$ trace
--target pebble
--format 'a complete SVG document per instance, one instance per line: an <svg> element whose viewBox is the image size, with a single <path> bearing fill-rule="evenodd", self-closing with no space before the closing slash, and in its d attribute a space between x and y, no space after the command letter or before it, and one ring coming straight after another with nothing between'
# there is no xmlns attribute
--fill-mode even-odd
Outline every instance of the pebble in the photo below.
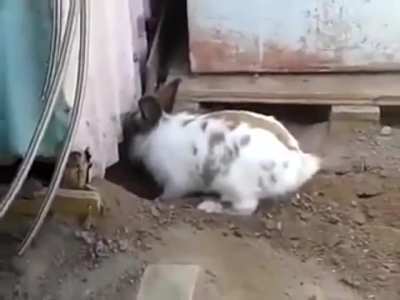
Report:
<svg viewBox="0 0 400 300"><path fill-rule="evenodd" d="M352 217L354 221L357 225L363 225L365 224L367 220L365 215L364 213L360 211L355 211L357 212L354 212Z"/></svg>
<svg viewBox="0 0 400 300"><path fill-rule="evenodd" d="M306 212L300 212L300 215L299 216L302 221L307 221L311 218L311 214Z"/></svg>
<svg viewBox="0 0 400 300"><path fill-rule="evenodd" d="M389 126L383 126L380 132L381 137L382 136L390 136L392 133L392 128Z"/></svg>
<svg viewBox="0 0 400 300"><path fill-rule="evenodd" d="M379 274L377 277L378 280L382 281L386 281L387 279L387 277L383 274Z"/></svg>
<svg viewBox="0 0 400 300"><path fill-rule="evenodd" d="M95 239L92 233L87 231L76 231L75 234L76 237L82 240L88 245L93 245L95 243Z"/></svg>
<svg viewBox="0 0 400 300"><path fill-rule="evenodd" d="M118 241L119 250L123 252L127 251L128 249L129 244L127 240L122 240Z"/></svg>
<svg viewBox="0 0 400 300"><path fill-rule="evenodd" d="M349 277L343 277L342 279L341 277L341 282L342 282L349 286L354 288L358 288L361 284L361 282L357 280L353 279Z"/></svg>
<svg viewBox="0 0 400 300"><path fill-rule="evenodd" d="M243 236L241 232L237 230L234 230L233 233L234 236L240 238L244 237Z"/></svg>
<svg viewBox="0 0 400 300"><path fill-rule="evenodd" d="M282 231L282 223L281 221L277 222L276 227L276 228L278 231Z"/></svg>
<svg viewBox="0 0 400 300"><path fill-rule="evenodd" d="M379 195L383 193L383 188L380 184L376 183L369 182L368 184L361 185L356 187L356 193L359 198L368 198L373 197Z"/></svg>
<svg viewBox="0 0 400 300"><path fill-rule="evenodd" d="M276 227L276 223L272 220L267 220L265 223L265 227L269 230L274 230Z"/></svg>
<svg viewBox="0 0 400 300"><path fill-rule="evenodd" d="M152 208L151 206L151 212L152 216L156 217L160 217L160 213L158 209L157 208L153 206Z"/></svg>
<svg viewBox="0 0 400 300"><path fill-rule="evenodd" d="M340 219L337 215L333 214L328 217L328 222L335 225L336 224L340 223Z"/></svg>

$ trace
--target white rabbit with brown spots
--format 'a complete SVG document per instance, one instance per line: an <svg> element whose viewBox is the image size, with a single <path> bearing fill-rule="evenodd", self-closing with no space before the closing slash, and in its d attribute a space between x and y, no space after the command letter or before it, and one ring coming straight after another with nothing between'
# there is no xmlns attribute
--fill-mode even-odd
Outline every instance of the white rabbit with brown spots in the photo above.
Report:
<svg viewBox="0 0 400 300"><path fill-rule="evenodd" d="M139 101L139 111L129 118L127 125L130 132L130 160L141 161L164 189L160 201L181 197L193 192L216 193L220 195L220 201L205 201L199 204L197 208L210 212L222 212L246 215L252 214L257 208L260 200L283 195L296 191L320 169L320 158L312 154L302 152L297 141L282 124L272 117L250 112L226 110L197 115L185 112L172 114L176 93L181 80L177 79L162 87L155 95L145 95ZM221 203L229 203L231 207L225 208Z"/></svg>

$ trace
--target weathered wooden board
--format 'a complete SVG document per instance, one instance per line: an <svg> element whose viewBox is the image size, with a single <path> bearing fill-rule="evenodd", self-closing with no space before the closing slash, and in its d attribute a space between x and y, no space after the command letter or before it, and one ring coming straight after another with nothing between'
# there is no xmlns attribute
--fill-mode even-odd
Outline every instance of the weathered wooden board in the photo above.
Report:
<svg viewBox="0 0 400 300"><path fill-rule="evenodd" d="M253 103L272 103L305 104L348 105L391 105L396 106L400 105L400 74L388 73L366 74L361 75L335 74L295 75L266 75L260 76L238 75L214 75L188 76L184 77L177 96L181 100L191 100L199 102Z"/></svg>
<svg viewBox="0 0 400 300"><path fill-rule="evenodd" d="M233 0L188 0L188 12L191 71L200 72L296 72L316 71L320 72L341 71L400 70L400 0L310 0L306 1L288 0L253 0L249 1Z"/></svg>

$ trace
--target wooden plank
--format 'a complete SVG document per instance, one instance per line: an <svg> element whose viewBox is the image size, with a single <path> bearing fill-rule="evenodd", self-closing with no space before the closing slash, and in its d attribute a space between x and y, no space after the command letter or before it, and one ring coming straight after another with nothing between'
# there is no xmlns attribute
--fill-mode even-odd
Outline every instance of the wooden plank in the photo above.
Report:
<svg viewBox="0 0 400 300"><path fill-rule="evenodd" d="M190 100L199 102L254 103L273 103L306 104L349 105L400 105L400 73L386 73L384 74L331 74L297 75L266 75L262 76L240 75L219 75L185 76L178 92L178 98L182 100Z"/></svg>
<svg viewBox="0 0 400 300"><path fill-rule="evenodd" d="M99 193L95 191L61 189L60 189L59 189L56 194L51 210L57 214L68 215L72 215L78 217L86 217L90 214L94 216L102 214L102 200ZM10 209L10 214L14 214L28 216L36 216L39 210L41 204L46 194L47 188L39 192L34 192L34 199L17 199Z"/></svg>
<svg viewBox="0 0 400 300"><path fill-rule="evenodd" d="M157 87L158 83L159 72L160 68L161 34L162 27L165 22L165 4L163 6L160 19L157 25L156 33L155 33L150 51L149 56L146 63L145 84L145 94L149 94L154 93Z"/></svg>

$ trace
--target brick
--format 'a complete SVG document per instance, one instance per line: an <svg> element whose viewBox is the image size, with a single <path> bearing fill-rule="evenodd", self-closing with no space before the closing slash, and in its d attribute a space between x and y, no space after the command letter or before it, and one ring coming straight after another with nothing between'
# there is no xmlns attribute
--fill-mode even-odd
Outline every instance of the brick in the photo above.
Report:
<svg viewBox="0 0 400 300"><path fill-rule="evenodd" d="M377 106L332 106L330 117L330 121L365 121L380 122L380 108Z"/></svg>
<svg viewBox="0 0 400 300"><path fill-rule="evenodd" d="M167 264L163 265L148 265L142 278L137 298L137 300L192 300L197 282L201 269L198 265L188 265Z"/></svg>

